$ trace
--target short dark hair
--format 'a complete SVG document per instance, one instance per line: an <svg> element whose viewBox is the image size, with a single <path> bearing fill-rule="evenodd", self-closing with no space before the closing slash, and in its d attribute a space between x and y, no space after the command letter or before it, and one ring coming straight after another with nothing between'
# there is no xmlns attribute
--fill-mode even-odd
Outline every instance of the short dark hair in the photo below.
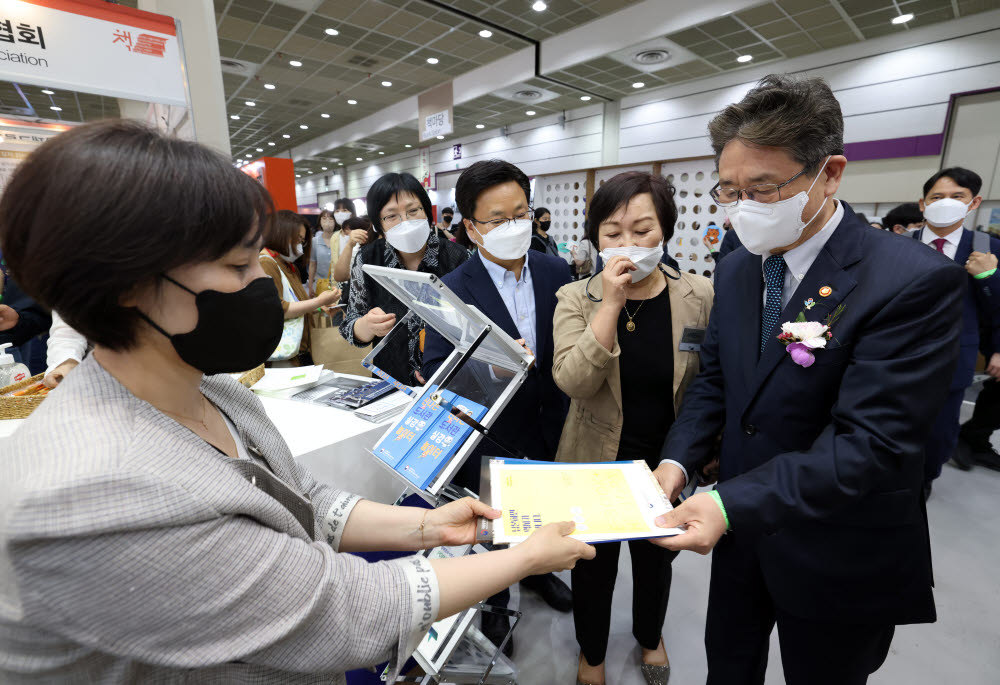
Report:
<svg viewBox="0 0 1000 685"><path fill-rule="evenodd" d="M885 214L882 220L882 225L884 229L892 230L895 225L901 225L907 228L910 224L923 222L924 218L918 203L912 202L899 205Z"/></svg>
<svg viewBox="0 0 1000 685"><path fill-rule="evenodd" d="M942 178L947 177L954 181L957 185L970 191L973 196L977 196L982 188L982 180L980 176L973 171L960 167L951 167L940 171L933 175L923 186L923 197L927 196L935 184Z"/></svg>
<svg viewBox="0 0 1000 685"><path fill-rule="evenodd" d="M349 211L352 215L355 215L355 207L353 201L347 198L339 198L334 201L334 212L339 208L343 208Z"/></svg>
<svg viewBox="0 0 1000 685"><path fill-rule="evenodd" d="M369 241L370 242L376 238L372 225L372 223L367 216L360 217L358 216L352 216L343 224L343 230L349 233L355 230L364 230L367 232Z"/></svg>
<svg viewBox="0 0 1000 685"><path fill-rule="evenodd" d="M545 207L538 207L534 209L534 218L536 222L540 221L541 217L547 213L551 214L550 210Z"/></svg>
<svg viewBox="0 0 1000 685"><path fill-rule="evenodd" d="M451 207L445 207L441 209L441 214L450 214L454 215L454 209Z"/></svg>
<svg viewBox="0 0 1000 685"><path fill-rule="evenodd" d="M710 121L708 128L717 164L723 149L732 140L738 139L753 145L785 148L806 170L807 174L814 175L825 158L830 155L842 155L844 151L843 135L844 123L840 105L826 81L818 77L802 78L785 75L772 74L764 77L744 97L740 102L731 104Z"/></svg>
<svg viewBox="0 0 1000 685"><path fill-rule="evenodd" d="M486 161L477 162L462 172L457 181L455 190L457 207L463 218L472 220L479 195L490 188L512 181L516 182L524 192L526 201L530 202L530 183L526 174L516 166L506 161L494 159Z"/></svg>
<svg viewBox="0 0 1000 685"><path fill-rule="evenodd" d="M366 201L368 214L374 230L378 236L384 235L381 223L381 210L390 202L392 198L400 193L408 193L414 195L422 204L430 228L433 215L431 201L426 191L418 180L410 174L393 172L384 175L374 182L367 193Z"/></svg>
<svg viewBox="0 0 1000 685"><path fill-rule="evenodd" d="M290 247L298 242L298 230L305 225L307 236L303 248L303 259L308 263L311 253L310 228L307 221L302 216L291 210L279 210L276 214L275 219L271 224L269 230L264 233L263 246L280 254L288 253Z"/></svg>
<svg viewBox="0 0 1000 685"><path fill-rule="evenodd" d="M163 273L181 266L216 260L238 245L254 244L272 222L273 204L263 185L234 167L228 158L202 145L168 136L138 122L115 120L81 125L44 143L17 168L0 202L0 246L21 287L37 301L58 312L68 324L94 343L117 351L133 347L141 318L135 308L122 305L122 299L137 289L155 283ZM63 218L66 206L72 208L73 221Z"/></svg>
<svg viewBox="0 0 1000 685"><path fill-rule="evenodd" d="M618 210L628 204L635 196L645 193L651 194L652 200L663 235L664 244L672 238L677 215L677 208L674 200L675 188L665 177L645 172L632 171L621 173L613 177L600 186L591 199L585 222L585 235L595 247L599 248L599 226Z"/></svg>

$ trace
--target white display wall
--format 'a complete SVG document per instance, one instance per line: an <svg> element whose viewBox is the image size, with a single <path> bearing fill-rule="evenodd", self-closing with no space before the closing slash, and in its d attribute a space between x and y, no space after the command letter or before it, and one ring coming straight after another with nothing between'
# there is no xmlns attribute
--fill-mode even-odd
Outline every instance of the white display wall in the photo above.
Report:
<svg viewBox="0 0 1000 685"><path fill-rule="evenodd" d="M716 182L718 177L712 157L682 162L663 162L661 172L676 188L675 198L678 214L673 236L668 243L668 251L677 261L682 271L710 277L714 271L715 262L702 240L707 226L712 221L721 228L725 217L723 212L710 197L709 192Z"/></svg>
<svg viewBox="0 0 1000 685"><path fill-rule="evenodd" d="M533 207L546 207L550 210L552 222L549 232L557 242L577 243L585 239L584 229L586 198L586 172L577 172L559 175L550 175L535 177ZM560 253L568 262L571 258L569 253Z"/></svg>

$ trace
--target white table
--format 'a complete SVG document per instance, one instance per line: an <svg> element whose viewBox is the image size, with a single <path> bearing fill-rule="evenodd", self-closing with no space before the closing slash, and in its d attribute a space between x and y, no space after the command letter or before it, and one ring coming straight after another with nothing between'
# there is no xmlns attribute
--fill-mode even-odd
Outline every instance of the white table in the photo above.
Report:
<svg viewBox="0 0 1000 685"><path fill-rule="evenodd" d="M261 396L261 401L267 414L287 442L294 458L308 468L318 480L378 502L392 504L406 488L405 482L391 473L369 451L399 415L390 418L381 423L372 423L358 418L348 411L285 399L277 399ZM0 444L25 421L20 419L0 420ZM338 376L370 381L372 379L342 374Z"/></svg>

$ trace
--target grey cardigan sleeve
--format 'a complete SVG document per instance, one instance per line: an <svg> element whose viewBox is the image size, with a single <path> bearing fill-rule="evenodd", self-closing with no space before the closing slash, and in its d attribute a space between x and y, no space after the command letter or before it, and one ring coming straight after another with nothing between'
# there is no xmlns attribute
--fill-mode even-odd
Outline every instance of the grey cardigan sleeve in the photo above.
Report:
<svg viewBox="0 0 1000 685"><path fill-rule="evenodd" d="M326 542L311 542L271 529L246 516L222 515L180 486L135 468L109 476L63 485L56 490L21 490L10 510L5 560L13 570L23 612L34 626L117 657L169 668L196 669L238 661L297 673L338 673L392 659L396 672L437 616L439 603L437 579L427 560L420 556L371 564L355 556L338 553ZM110 521L105 508L127 495L130 505L128 524L117 521L102 530L101 521ZM332 490L326 500L341 508L344 522L354 504ZM65 512L67 526L59 533L53 533L53 512ZM46 535L39 535L38 522L47 518Z"/></svg>

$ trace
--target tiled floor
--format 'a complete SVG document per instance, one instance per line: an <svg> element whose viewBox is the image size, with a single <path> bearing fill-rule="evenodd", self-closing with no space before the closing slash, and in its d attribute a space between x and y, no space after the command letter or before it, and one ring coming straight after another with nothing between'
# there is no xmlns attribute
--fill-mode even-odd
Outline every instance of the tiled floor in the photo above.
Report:
<svg viewBox="0 0 1000 685"><path fill-rule="evenodd" d="M937 624L898 627L886 665L870 679L871 685L995 685L1000 682L1000 473L978 468L966 473L947 466L935 485L928 507L936 582ZM703 643L710 559L685 551L674 562L674 581L663 634L672 663L672 685L692 685L705 682L706 666ZM537 596L513 590L525 617L515 633L516 647L514 658L520 669L519 685L574 685L578 653L571 615L552 612ZM607 664L609 685L645 685L638 668L639 650L631 635L630 605L632 588L628 549L624 545L615 597ZM777 637L773 633L766 685L783 683ZM994 435L994 441L1000 448L1000 433Z"/></svg>

